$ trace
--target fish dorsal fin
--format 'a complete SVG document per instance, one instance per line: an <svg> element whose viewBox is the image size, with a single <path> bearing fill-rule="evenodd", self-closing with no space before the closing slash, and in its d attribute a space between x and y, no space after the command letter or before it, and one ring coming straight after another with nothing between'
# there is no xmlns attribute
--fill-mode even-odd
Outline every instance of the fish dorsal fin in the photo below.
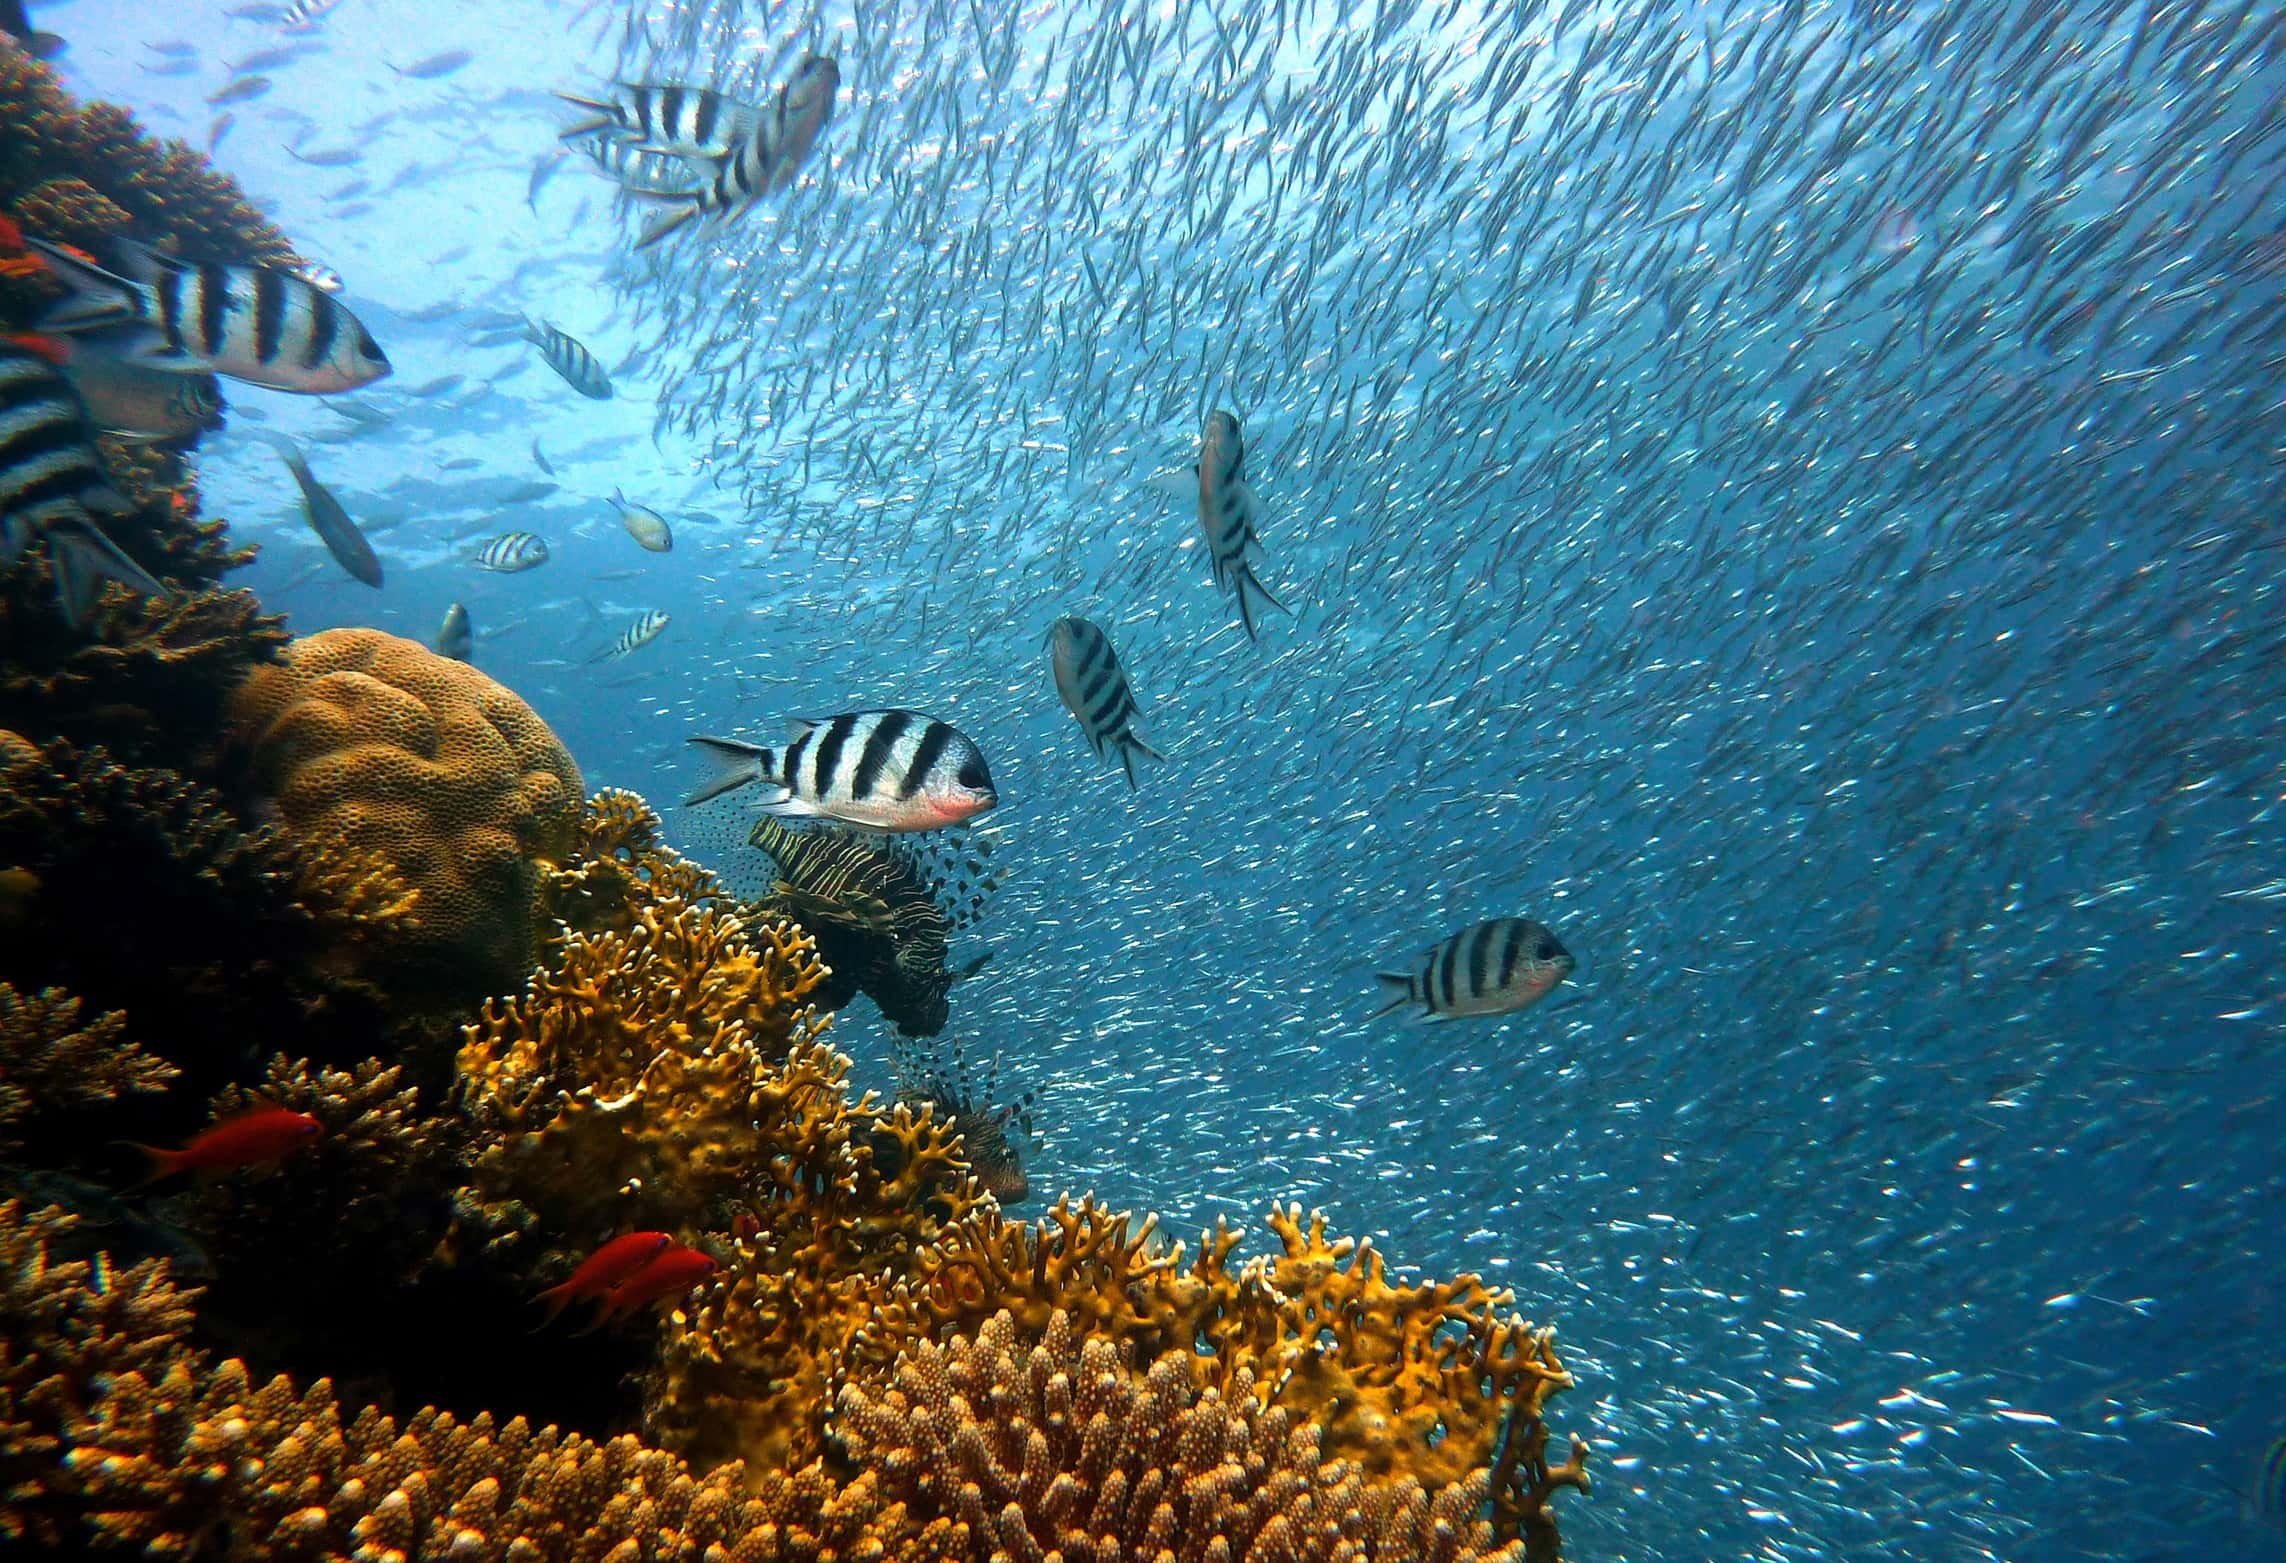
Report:
<svg viewBox="0 0 2286 1563"><path fill-rule="evenodd" d="M1169 499L1197 499L1199 477L1197 464L1170 469L1151 474L1143 484L1149 491Z"/></svg>

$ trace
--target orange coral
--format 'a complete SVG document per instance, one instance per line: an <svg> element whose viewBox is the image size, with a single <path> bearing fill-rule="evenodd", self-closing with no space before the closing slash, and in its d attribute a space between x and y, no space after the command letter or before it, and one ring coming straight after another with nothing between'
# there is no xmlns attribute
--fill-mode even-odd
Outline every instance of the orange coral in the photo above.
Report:
<svg viewBox="0 0 2286 1563"><path fill-rule="evenodd" d="M343 842L389 861L416 892L417 935L401 950L410 980L441 997L506 988L530 965L542 925L542 867L571 853L577 836L581 790L578 769L557 739L521 699L476 669L404 639L367 629L336 629L293 642L280 664L256 669L230 703L231 730L260 794L274 801L287 828L298 836Z"/></svg>
<svg viewBox="0 0 2286 1563"><path fill-rule="evenodd" d="M0 1151L15 1148L15 1123L37 1112L50 1115L67 1108L108 1103L123 1095L158 1093L180 1072L175 1067L122 1040L126 1018L117 1010L82 1022L80 1001L56 988L28 995L0 980Z"/></svg>
<svg viewBox="0 0 2286 1563"><path fill-rule="evenodd" d="M1111 1338L1077 1333L1069 1316L1058 1311L1035 1339L1004 1311L988 1319L974 1338L922 1344L899 1363L892 1384L875 1392L855 1383L840 1390L836 1432L855 1461L881 1473L883 1485L924 1527L904 1556L976 1563L1111 1558L1404 1560L1409 1563L1515 1562L1519 1547L1500 1543L1483 1517L1488 1481L1482 1470L1431 1490L1409 1475L1376 1480L1352 1462L1322 1457L1323 1428L1257 1396L1250 1369L1238 1368L1227 1391L1201 1385L1193 1352L1168 1351L1139 1368Z"/></svg>

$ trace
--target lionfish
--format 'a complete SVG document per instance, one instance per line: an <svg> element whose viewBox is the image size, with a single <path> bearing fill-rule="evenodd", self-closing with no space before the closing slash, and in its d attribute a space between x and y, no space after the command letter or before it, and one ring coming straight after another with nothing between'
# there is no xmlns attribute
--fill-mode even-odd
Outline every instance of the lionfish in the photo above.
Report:
<svg viewBox="0 0 2286 1563"><path fill-rule="evenodd" d="M790 916L815 937L831 974L814 998L822 1008L839 1008L856 990L866 992L900 1033L934 1037L949 1020L949 988L990 960L989 952L957 972L947 969L949 936L975 923L997 885L989 837L967 832L933 832L924 837L890 837L821 825L795 829L768 815L756 821L747 840L775 861L779 878L760 899L765 906Z"/></svg>
<svg viewBox="0 0 2286 1563"><path fill-rule="evenodd" d="M997 1055L985 1066L981 1083L970 1065L963 1042L953 1040L949 1066L941 1054L925 1055L908 1042L898 1042L893 1057L900 1101L917 1108L925 1105L961 1135L970 1165L979 1182L1003 1205L1017 1204L1028 1196L1029 1185L1012 1127L1036 1150L1039 1144L1031 1116L1035 1093L1028 1091L1006 1103L997 1102L999 1063Z"/></svg>

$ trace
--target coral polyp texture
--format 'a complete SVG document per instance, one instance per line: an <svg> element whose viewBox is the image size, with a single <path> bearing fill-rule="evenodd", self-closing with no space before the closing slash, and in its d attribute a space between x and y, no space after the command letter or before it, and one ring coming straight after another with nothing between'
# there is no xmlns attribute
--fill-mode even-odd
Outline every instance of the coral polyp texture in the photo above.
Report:
<svg viewBox="0 0 2286 1563"><path fill-rule="evenodd" d="M56 988L28 995L0 980L0 1153L19 1147L14 1128L35 1111L51 1114L112 1103L122 1096L162 1092L180 1071L124 1039L125 1018L122 1012L87 1017L79 1000Z"/></svg>
<svg viewBox="0 0 2286 1563"><path fill-rule="evenodd" d="M233 742L256 794L274 804L287 830L301 839L339 842L387 861L415 892L410 935L400 943L392 987L448 1003L512 987L531 965L547 922L541 896L543 871L571 855L578 841L582 791L578 769L559 741L522 700L478 670L402 638L367 629L335 629L294 641L277 664L255 669L230 703Z"/></svg>
<svg viewBox="0 0 2286 1563"><path fill-rule="evenodd" d="M972 1336L921 1344L901 1360L886 1387L844 1386L834 1429L853 1460L880 1473L883 1491L925 1521L906 1556L984 1563L1062 1559L1328 1559L1438 1563L1520 1558L1521 1544L1499 1541L1485 1511L1489 1477L1482 1470L1432 1491L1410 1476L1376 1482L1351 1461L1326 1459L1323 1427L1259 1397L1250 1370L1239 1368L1226 1390L1201 1384L1196 1353L1176 1350L1138 1364L1126 1348L1102 1336L1081 1336L1061 1311L1034 1337L1001 1311Z"/></svg>

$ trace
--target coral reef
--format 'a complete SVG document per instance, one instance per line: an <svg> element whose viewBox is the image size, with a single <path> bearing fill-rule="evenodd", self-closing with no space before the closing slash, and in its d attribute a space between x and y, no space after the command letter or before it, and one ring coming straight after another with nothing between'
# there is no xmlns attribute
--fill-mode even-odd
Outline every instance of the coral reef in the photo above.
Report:
<svg viewBox="0 0 2286 1563"><path fill-rule="evenodd" d="M920 1345L899 1363L891 1385L874 1393L855 1383L841 1389L835 1430L855 1461L880 1473L882 1489L917 1518L932 1517L905 1555L978 1563L1051 1558L1323 1559L1514 1563L1521 1547L1499 1541L1484 1517L1488 1478L1482 1471L1432 1491L1410 1476L1374 1482L1355 1463L1322 1457L1322 1428L1258 1397L1250 1370L1239 1368L1226 1391L1200 1385L1194 1352L1167 1352L1139 1368L1121 1346L1101 1336L1080 1337L1060 1311L1034 1339L1001 1311L973 1337Z"/></svg>
<svg viewBox="0 0 2286 1563"><path fill-rule="evenodd" d="M190 1101L259 1069L261 1039L301 1034L323 1039L330 1057L350 1061L376 1053L390 1030L384 997L354 974L361 947L386 935L404 895L385 866L342 848L299 847L273 830L246 831L218 793L171 770L121 766L103 752L58 741L26 754L16 746L0 794L0 863L30 881L28 911L0 944L0 977L25 990L59 986L106 1010L124 1010L139 1041L183 1072ZM178 1119L136 1121L119 1131L163 1139L183 1126Z"/></svg>
<svg viewBox="0 0 2286 1563"><path fill-rule="evenodd" d="M256 669L230 703L233 744L258 795L275 805L286 829L298 839L339 842L387 861L417 893L410 934L395 946L388 982L398 997L432 1007L457 1008L513 986L531 965L547 922L541 893L543 868L571 855L577 841L582 793L578 769L556 738L523 701L476 669L405 639L366 629L337 629L296 640L277 664Z"/></svg>
<svg viewBox="0 0 2286 1563"><path fill-rule="evenodd" d="M1033 1094L1028 1091L1004 1102L999 1095L999 1060L996 1055L980 1074L971 1067L964 1043L955 1038L948 1058L941 1049L931 1054L909 1039L901 1039L892 1052L899 1100L932 1113L961 1137L963 1150L977 1179L1005 1208L1029 1197L1030 1185L1012 1128L1028 1140L1036 1139L1032 1118Z"/></svg>
<svg viewBox="0 0 2286 1563"><path fill-rule="evenodd" d="M180 1071L123 1039L125 1015L115 1011L81 1023L81 1001L56 988L29 995L0 980L0 1153L21 1148L14 1128L35 1109L50 1114L110 1103L125 1095L162 1092Z"/></svg>

